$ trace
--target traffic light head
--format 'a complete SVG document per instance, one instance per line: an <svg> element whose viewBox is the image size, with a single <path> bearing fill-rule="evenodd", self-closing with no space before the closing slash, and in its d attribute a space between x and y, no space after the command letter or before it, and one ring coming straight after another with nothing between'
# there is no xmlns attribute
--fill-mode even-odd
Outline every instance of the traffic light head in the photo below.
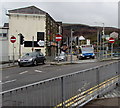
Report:
<svg viewBox="0 0 120 108"><path fill-rule="evenodd" d="M24 36L22 34L18 34L20 35L20 45L23 45L24 43Z"/></svg>

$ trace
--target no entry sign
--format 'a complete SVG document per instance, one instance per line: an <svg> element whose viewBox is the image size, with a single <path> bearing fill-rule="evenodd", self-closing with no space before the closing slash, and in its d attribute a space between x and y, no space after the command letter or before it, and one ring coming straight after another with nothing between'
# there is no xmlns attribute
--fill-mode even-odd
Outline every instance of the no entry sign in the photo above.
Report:
<svg viewBox="0 0 120 108"><path fill-rule="evenodd" d="M62 39L62 35L58 34L56 36L56 41L61 41Z"/></svg>
<svg viewBox="0 0 120 108"><path fill-rule="evenodd" d="M16 42L16 37L12 36L10 39L11 42L14 43Z"/></svg>
<svg viewBox="0 0 120 108"><path fill-rule="evenodd" d="M109 43L114 43L115 41L115 39L111 37L109 39Z"/></svg>

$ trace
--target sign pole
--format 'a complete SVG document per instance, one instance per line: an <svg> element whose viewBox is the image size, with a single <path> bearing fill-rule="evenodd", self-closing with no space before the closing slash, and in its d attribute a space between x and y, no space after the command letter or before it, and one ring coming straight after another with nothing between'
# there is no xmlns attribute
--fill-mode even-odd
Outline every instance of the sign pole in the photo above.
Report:
<svg viewBox="0 0 120 108"><path fill-rule="evenodd" d="M13 65L14 63L14 42L13 44Z"/></svg>
<svg viewBox="0 0 120 108"><path fill-rule="evenodd" d="M72 36L73 38L72 34L73 36L72 32L73 32L71 28L71 60L70 60L72 64Z"/></svg>
<svg viewBox="0 0 120 108"><path fill-rule="evenodd" d="M113 56L113 43L111 43L111 59Z"/></svg>
<svg viewBox="0 0 120 108"><path fill-rule="evenodd" d="M58 64L59 62L59 40L58 42Z"/></svg>
<svg viewBox="0 0 120 108"><path fill-rule="evenodd" d="M12 36L10 39L11 43L13 43L13 65L14 63L14 59L15 61L14 54L14 44L16 41L16 37Z"/></svg>
<svg viewBox="0 0 120 108"><path fill-rule="evenodd" d="M32 53L34 50L34 35L32 38Z"/></svg>

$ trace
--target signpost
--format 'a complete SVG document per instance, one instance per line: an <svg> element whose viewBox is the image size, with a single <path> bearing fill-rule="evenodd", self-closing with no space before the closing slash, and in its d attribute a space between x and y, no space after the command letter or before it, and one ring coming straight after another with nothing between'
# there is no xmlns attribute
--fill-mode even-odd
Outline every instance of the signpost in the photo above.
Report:
<svg viewBox="0 0 120 108"><path fill-rule="evenodd" d="M111 43L111 59L113 56L113 45L115 41L116 40L112 37L109 38L109 43Z"/></svg>
<svg viewBox="0 0 120 108"><path fill-rule="evenodd" d="M10 39L11 42L14 43L16 42L16 37L12 36Z"/></svg>
<svg viewBox="0 0 120 108"><path fill-rule="evenodd" d="M58 43L58 63L59 61L59 44L61 43L59 43L62 39L62 35L58 34L56 36L56 40ZM59 31L60 33L60 30Z"/></svg>
<svg viewBox="0 0 120 108"><path fill-rule="evenodd" d="M13 43L13 65L14 63L14 44L16 41L16 37L12 36L10 39L11 43Z"/></svg>
<svg viewBox="0 0 120 108"><path fill-rule="evenodd" d="M62 35L58 34L56 36L56 41L61 41L62 39Z"/></svg>

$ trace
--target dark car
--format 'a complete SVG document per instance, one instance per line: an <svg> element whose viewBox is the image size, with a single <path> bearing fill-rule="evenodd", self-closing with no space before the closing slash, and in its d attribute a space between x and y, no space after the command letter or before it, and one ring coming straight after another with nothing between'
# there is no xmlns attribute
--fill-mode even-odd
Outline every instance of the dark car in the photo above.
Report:
<svg viewBox="0 0 120 108"><path fill-rule="evenodd" d="M44 64L46 59L45 58L45 57L42 53L38 52L30 52L32 53L27 53L19 59L18 60L18 65L21 66L35 65L37 65L39 63L43 63Z"/></svg>

